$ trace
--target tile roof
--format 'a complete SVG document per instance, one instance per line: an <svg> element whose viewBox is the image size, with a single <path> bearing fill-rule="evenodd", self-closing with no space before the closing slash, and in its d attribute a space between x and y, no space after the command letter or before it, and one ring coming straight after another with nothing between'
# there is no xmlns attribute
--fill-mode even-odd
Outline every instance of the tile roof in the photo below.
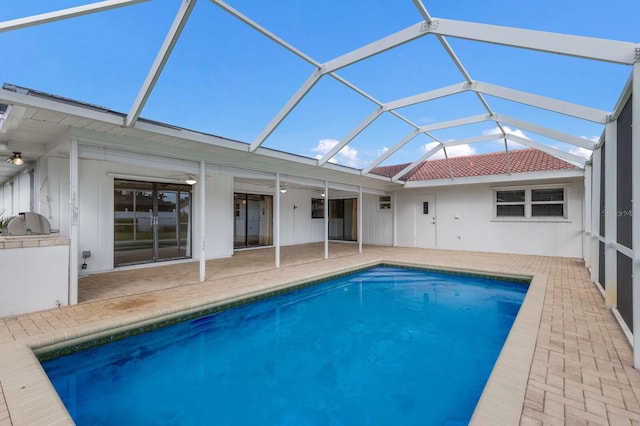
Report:
<svg viewBox="0 0 640 426"><path fill-rule="evenodd" d="M446 159L426 160L402 177L405 181L421 181L426 180L449 179L452 172L454 177L467 177L507 174L506 152L499 152L458 157L450 157L451 174ZM577 167L537 149L530 148L526 149L512 150L508 153L511 166L511 173L517 173L573 169ZM388 177L392 177L411 163L378 167L371 169L371 173Z"/></svg>

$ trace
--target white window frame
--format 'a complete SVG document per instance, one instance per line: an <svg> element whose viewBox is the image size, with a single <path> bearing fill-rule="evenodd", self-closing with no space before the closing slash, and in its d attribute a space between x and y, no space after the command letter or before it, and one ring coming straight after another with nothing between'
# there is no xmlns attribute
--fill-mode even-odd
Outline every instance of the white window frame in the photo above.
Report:
<svg viewBox="0 0 640 426"><path fill-rule="evenodd" d="M377 210L383 212L389 212L392 210L393 206L393 201L391 195L385 195L381 196L378 196L377 201ZM381 200L384 198L388 198L388 200Z"/></svg>
<svg viewBox="0 0 640 426"><path fill-rule="evenodd" d="M568 188L572 185L567 183L561 184L535 185L520 186L502 187L492 188L493 221L518 222L569 222L568 215ZM563 201L537 202L532 201L532 190L536 189L563 189ZM532 205L539 205L542 204L563 204L563 216L532 216ZM497 203L497 195L498 191L515 191L518 190L524 190L525 194L524 202L509 202ZM524 204L524 216L497 216L497 205L515 205L518 204Z"/></svg>
<svg viewBox="0 0 640 426"><path fill-rule="evenodd" d="M556 187L550 188L544 187L546 188L532 188L528 191L530 198L530 211L531 217L537 219L542 217L549 218L562 218L567 219L566 206L566 196L567 192L565 187ZM538 189L563 189L563 197L562 201L533 201L533 191ZM533 205L563 205L563 216L556 216L534 215L533 212Z"/></svg>
<svg viewBox="0 0 640 426"><path fill-rule="evenodd" d="M494 190L493 203L494 201L494 218L503 219L521 219L526 217L527 207L527 190L523 188L512 188L508 189L498 189ZM523 192L524 198L522 201L511 201L497 202L497 196L498 192L503 192L505 191L514 191ZM498 206L523 206L523 216L498 216Z"/></svg>

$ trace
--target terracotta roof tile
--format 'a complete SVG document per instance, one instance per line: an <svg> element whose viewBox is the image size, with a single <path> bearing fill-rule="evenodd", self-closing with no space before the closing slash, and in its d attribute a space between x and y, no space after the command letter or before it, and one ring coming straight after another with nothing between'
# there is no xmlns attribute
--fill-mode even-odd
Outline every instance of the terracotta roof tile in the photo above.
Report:
<svg viewBox="0 0 640 426"><path fill-rule="evenodd" d="M494 175L507 173L506 152L501 152L449 158L451 172L445 159L426 160L404 176L402 180L414 181L444 179L450 178L452 173L454 177L465 177ZM528 149L513 150L509 152L509 158L511 165L511 173L518 173L555 170L572 169L577 167L537 149L530 148ZM410 163L388 166L374 168L370 173L391 177L399 172Z"/></svg>
<svg viewBox="0 0 640 426"><path fill-rule="evenodd" d="M371 170L371 173L379 175L388 177L392 177L401 171L406 167L412 163L405 163L403 164L393 165L387 166L383 166L377 167Z"/></svg>

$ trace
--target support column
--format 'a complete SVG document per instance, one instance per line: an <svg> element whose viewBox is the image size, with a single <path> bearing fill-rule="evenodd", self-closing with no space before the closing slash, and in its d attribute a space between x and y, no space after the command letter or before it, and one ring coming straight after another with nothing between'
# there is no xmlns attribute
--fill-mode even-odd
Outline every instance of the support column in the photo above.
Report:
<svg viewBox="0 0 640 426"><path fill-rule="evenodd" d="M599 281L599 236L601 235L600 222L600 216L602 213L600 210L600 194L601 172L601 148L594 150L592 160L592 178L591 203L592 203L591 212L591 281L595 283Z"/></svg>
<svg viewBox="0 0 640 426"><path fill-rule="evenodd" d="M398 204L397 201L397 192L393 192L391 195L392 207L392 246L395 247L398 245L397 242L397 216L398 218L397 209Z"/></svg>
<svg viewBox="0 0 640 426"><path fill-rule="evenodd" d="M358 252L362 254L363 248L363 237L362 232L363 226L362 222L363 212L362 213L363 205L363 195L362 186L359 186L358 205L358 241L359 245Z"/></svg>
<svg viewBox="0 0 640 426"><path fill-rule="evenodd" d="M585 262L585 268L591 268L591 257L592 215L591 211L592 207L591 197L592 185L592 166L588 163L585 167L583 213L583 259Z"/></svg>
<svg viewBox="0 0 640 426"><path fill-rule="evenodd" d="M78 143L77 139L71 139L69 171L70 187L69 213L70 215L70 223L69 236L70 240L69 257L69 285L68 304L73 305L78 304L78 265L79 261L78 244L78 220L79 216L78 197Z"/></svg>
<svg viewBox="0 0 640 426"><path fill-rule="evenodd" d="M605 132L605 198L604 202L605 212L605 303L606 307L615 307L617 303L617 217L616 213L617 209L617 120L607 122Z"/></svg>
<svg viewBox="0 0 640 426"><path fill-rule="evenodd" d="M328 242L329 226L329 206L328 208L329 200L329 192L328 181L325 181L325 185L324 190L325 194L324 209L324 258L327 259L329 258L329 246Z"/></svg>
<svg viewBox="0 0 640 426"><path fill-rule="evenodd" d="M636 62L633 67L632 112L632 226L632 246L633 250L632 283L633 334L634 352L633 350L634 366L636 369L640 368L640 63Z"/></svg>
<svg viewBox="0 0 640 426"><path fill-rule="evenodd" d="M199 278L200 282L204 282L206 278L206 248L205 244L206 224L206 166L205 161L200 161L200 168L199 195L200 201L200 234L201 246L199 266Z"/></svg>
<svg viewBox="0 0 640 426"><path fill-rule="evenodd" d="M281 186L280 178L280 174L276 172L275 185L275 193L274 214L275 218L274 223L274 235L275 257L275 267L280 269L280 222L281 208L280 210L281 199L280 184Z"/></svg>

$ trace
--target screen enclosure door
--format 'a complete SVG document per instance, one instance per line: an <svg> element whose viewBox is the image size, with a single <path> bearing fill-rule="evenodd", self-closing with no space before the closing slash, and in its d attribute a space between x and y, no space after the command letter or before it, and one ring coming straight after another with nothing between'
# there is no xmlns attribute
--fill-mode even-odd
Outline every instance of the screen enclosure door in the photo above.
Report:
<svg viewBox="0 0 640 426"><path fill-rule="evenodd" d="M190 185L122 180L116 179L114 183L114 267L134 264L186 258L191 258L192 198Z"/></svg>

